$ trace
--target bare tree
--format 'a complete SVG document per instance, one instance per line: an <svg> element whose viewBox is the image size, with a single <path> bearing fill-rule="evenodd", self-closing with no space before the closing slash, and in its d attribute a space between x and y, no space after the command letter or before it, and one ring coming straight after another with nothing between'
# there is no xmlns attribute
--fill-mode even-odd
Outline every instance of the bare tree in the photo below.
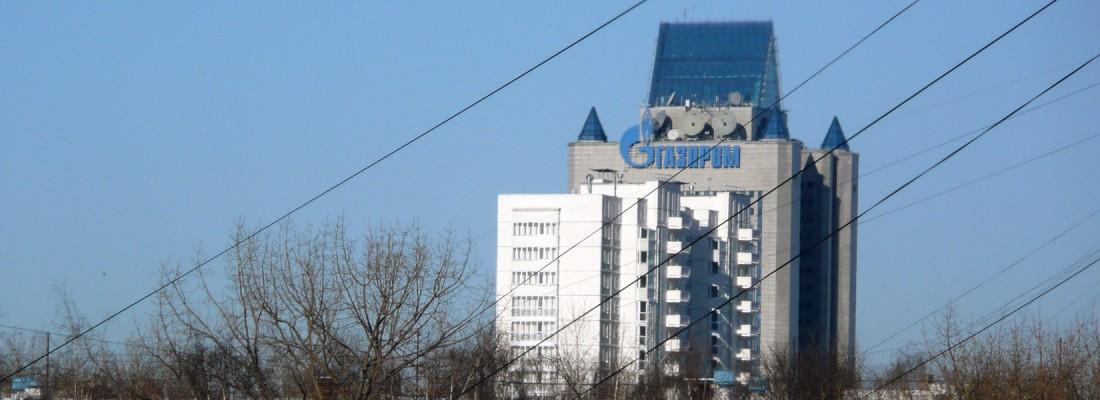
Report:
<svg viewBox="0 0 1100 400"><path fill-rule="evenodd" d="M1100 340L1100 331L1095 314L1087 315L1062 327L1045 325L1042 320L1033 316L1020 316L1003 326L989 330L972 340L959 344L960 339L970 333L959 327L953 312L948 312L937 325L938 336L929 342L928 352L937 352L954 345L955 347L933 363L933 370L943 378L951 399L983 399L987 398L1010 399L1100 399L1100 355L1097 351Z"/></svg>
<svg viewBox="0 0 1100 400"><path fill-rule="evenodd" d="M842 399L846 393L857 386L857 372L848 367L848 363L839 360L836 353L807 350L792 354L788 349L776 349L768 353L767 359L762 360L762 366L768 381L767 398L778 400L805 399Z"/></svg>

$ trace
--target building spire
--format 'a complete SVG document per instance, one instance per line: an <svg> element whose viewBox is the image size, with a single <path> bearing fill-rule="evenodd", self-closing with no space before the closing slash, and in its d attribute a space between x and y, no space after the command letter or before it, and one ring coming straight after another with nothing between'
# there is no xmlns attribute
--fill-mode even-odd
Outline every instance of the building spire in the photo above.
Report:
<svg viewBox="0 0 1100 400"><path fill-rule="evenodd" d="M835 115L824 139L821 148L825 150L831 150L835 148L839 150L850 151L846 137L836 116Z"/></svg>
<svg viewBox="0 0 1100 400"><path fill-rule="evenodd" d="M606 142L607 138L594 107L592 107L588 115L581 132L578 137L578 141L595 141Z"/></svg>
<svg viewBox="0 0 1100 400"><path fill-rule="evenodd" d="M764 124L758 134L758 139L789 139L790 137L786 122L785 113L773 107L768 116L760 121Z"/></svg>

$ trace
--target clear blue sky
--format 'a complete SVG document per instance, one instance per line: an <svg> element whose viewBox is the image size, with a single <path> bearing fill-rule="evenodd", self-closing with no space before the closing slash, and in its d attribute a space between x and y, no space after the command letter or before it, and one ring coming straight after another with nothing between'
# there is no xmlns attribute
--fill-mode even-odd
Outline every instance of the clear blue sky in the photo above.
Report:
<svg viewBox="0 0 1100 400"><path fill-rule="evenodd" d="M153 288L161 261L190 261L196 249L211 253L223 247L236 220L258 224L278 216L629 5L628 1L549 2L396 2L290 5L283 3L0 3L0 291L0 323L50 329L55 308L52 285L66 285L87 316L97 319ZM595 106L612 138L633 123L646 94L659 21L773 19L776 25L783 86L788 89L904 5L900 1L816 2L654 1L399 155L308 208L295 219L298 224L317 223L342 213L354 224L383 221L418 221L432 230L450 225L475 237L486 280L492 270L496 194L565 191L566 144L575 138L590 106ZM1100 205L1096 160L1100 139L860 228L858 340L867 345L932 309ZM1100 49L1100 2L1065 0L851 144L867 170L993 121ZM817 147L835 114L850 133L1042 4L1035 1L958 2L927 0L789 99L791 135ZM890 208L1098 132L1099 87L1008 123L883 208ZM1100 219L1087 225L959 306L965 315L982 313L1072 261L1100 238ZM861 181L861 200L866 206L946 150L942 149ZM1061 308L1100 277L1094 270L1040 304L1044 314ZM1100 81L1099 64L1068 81L1054 96ZM143 308L115 323L110 332L122 333L147 310ZM915 330L892 345L920 336Z"/></svg>

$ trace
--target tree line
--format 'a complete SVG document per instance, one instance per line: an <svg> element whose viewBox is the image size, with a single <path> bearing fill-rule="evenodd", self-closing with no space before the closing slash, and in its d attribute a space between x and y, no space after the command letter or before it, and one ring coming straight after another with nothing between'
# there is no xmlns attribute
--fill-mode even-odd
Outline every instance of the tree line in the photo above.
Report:
<svg viewBox="0 0 1100 400"><path fill-rule="evenodd" d="M474 283L473 243L448 231L432 235L415 225L370 226L362 236L351 235L342 219L319 227L296 228L287 223L271 233L249 239L243 226L238 226L230 240L242 242L227 257L222 274L205 273L173 283L157 294L150 315L139 322L124 342L107 342L92 334L54 353L50 359L48 396L58 399L439 399L456 397L476 382L487 380L463 398L708 399L845 399L861 397L883 399L1100 399L1100 325L1094 313L1083 315L1072 324L1050 325L1037 318L1019 318L958 347L900 380L890 380L970 333L948 312L920 343L898 352L888 365L877 367L859 361L853 366L828 353L772 351L758 364L767 378L767 392L750 393L745 387L716 388L703 367L711 356L687 349L678 355L684 367L677 376L666 375L652 358L644 374L621 374L590 391L591 385L637 354L615 354L614 364L591 363L589 355L555 351L530 356L491 379L485 379L516 354L501 331L474 313L490 305L496 289ZM45 337L39 333L0 332L0 373L5 374L43 353ZM89 326L75 302L62 294L58 329L73 334ZM169 283L183 270L181 263L162 265L160 278ZM25 374L45 383L46 367L41 361ZM10 392L10 382L4 382L0 395ZM871 397L869 389L888 383Z"/></svg>

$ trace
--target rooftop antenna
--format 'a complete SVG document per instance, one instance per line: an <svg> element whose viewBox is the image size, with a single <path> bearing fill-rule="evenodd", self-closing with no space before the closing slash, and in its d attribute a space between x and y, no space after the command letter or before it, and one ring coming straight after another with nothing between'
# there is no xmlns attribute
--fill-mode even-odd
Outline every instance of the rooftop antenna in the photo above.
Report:
<svg viewBox="0 0 1100 400"><path fill-rule="evenodd" d="M623 174L613 169L602 168L600 169L591 169L591 171L595 172L601 175L601 179L605 179L604 176L609 176L613 183L613 196L617 197L617 187L618 181L622 178ZM589 183L590 191L591 194L591 180ZM590 178L593 175L589 175Z"/></svg>
<svg viewBox="0 0 1100 400"><path fill-rule="evenodd" d="M644 110L641 123L639 127L639 132L641 139L644 144L649 144L653 137L654 127L654 122L649 108L643 106Z"/></svg>
<svg viewBox="0 0 1100 400"><path fill-rule="evenodd" d="M617 178L615 181L614 188L614 192L616 198L617 196L617 183L623 179L625 175L625 171L619 171L617 174Z"/></svg>

